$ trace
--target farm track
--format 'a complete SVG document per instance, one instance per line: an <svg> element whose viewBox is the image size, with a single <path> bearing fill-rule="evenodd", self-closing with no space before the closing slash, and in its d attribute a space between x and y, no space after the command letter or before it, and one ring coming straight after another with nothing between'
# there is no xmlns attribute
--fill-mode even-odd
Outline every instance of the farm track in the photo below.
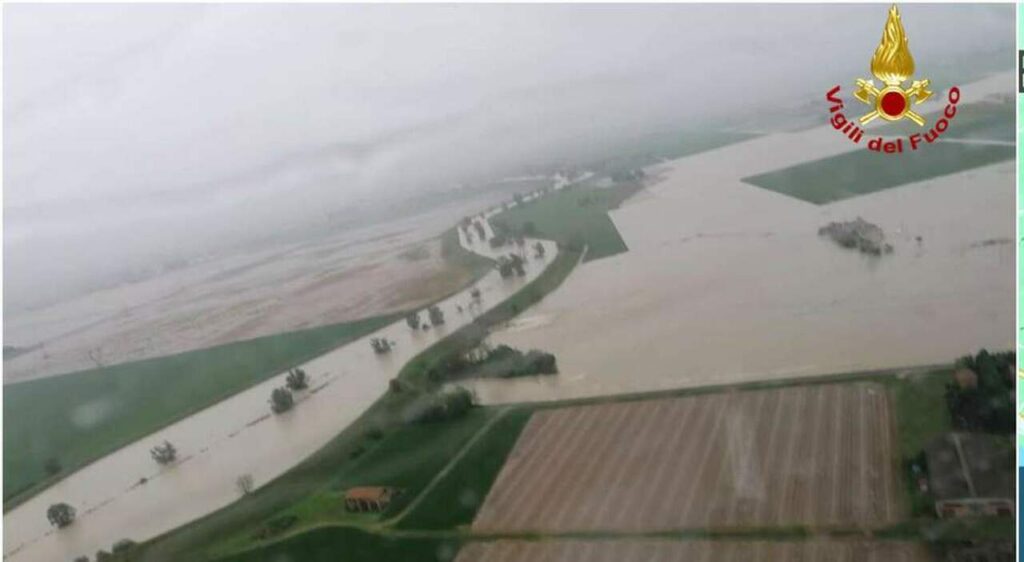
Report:
<svg viewBox="0 0 1024 562"><path fill-rule="evenodd" d="M473 524L473 532L647 532L685 528L771 527L780 525L878 527L895 523L904 512L897 486L890 412L883 386L857 382L567 407L539 412L530 420L497 478Z"/></svg>

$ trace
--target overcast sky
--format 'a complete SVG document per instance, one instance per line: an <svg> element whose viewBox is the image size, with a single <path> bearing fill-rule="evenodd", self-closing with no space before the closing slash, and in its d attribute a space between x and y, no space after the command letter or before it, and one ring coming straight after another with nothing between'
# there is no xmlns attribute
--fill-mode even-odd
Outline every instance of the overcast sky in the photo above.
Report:
<svg viewBox="0 0 1024 562"><path fill-rule="evenodd" d="M32 303L32 293L56 292L68 282L131 263L199 252L224 241L323 219L323 213L369 197L382 198L515 172L572 144L633 131L657 131L750 108L821 95L831 84L852 82L851 72L864 75L885 21L886 5L832 6L602 6L109 5L7 5L4 16L4 196L5 297L9 306ZM1013 5L935 6L908 4L901 7L919 72L926 71L929 58L1005 44L1009 58L1014 44Z"/></svg>

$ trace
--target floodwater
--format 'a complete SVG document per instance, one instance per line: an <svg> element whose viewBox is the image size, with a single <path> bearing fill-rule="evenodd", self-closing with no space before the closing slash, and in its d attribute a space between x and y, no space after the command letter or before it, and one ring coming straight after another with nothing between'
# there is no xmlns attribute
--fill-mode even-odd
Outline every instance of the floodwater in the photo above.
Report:
<svg viewBox="0 0 1024 562"><path fill-rule="evenodd" d="M4 311L5 342L31 349L4 362L4 384L171 354L283 332L358 319L422 306L454 291L467 282L470 271L451 267L441 255L440 233L452 227L452 218L471 214L497 200L491 193L431 208L420 213L299 242L277 242L196 260L187 266L133 283L128 283L31 310Z"/></svg>
<svg viewBox="0 0 1024 562"><path fill-rule="evenodd" d="M471 299L467 289L440 303L447 322L443 327L413 332L401 321L302 365L311 377L310 389L297 394L296 408L281 415L270 415L268 399L273 388L283 386L285 373L253 387L93 463L46 490L4 516L4 558L21 562L70 560L79 555L92 555L99 549L109 549L118 539L145 540L219 509L237 499L236 478L249 473L258 488L318 450L368 408L387 389L388 382L410 358L473 318L467 306ZM482 306L473 309L482 312L502 301L539 274L558 255L555 243L545 241L546 258L528 260L526 278L503 279L493 270L474 285L481 290ZM48 505L66 501L78 510L78 518L72 526L55 532L45 519ZM149 448L167 439L178 448L179 460L173 467L159 468L150 457ZM397 343L395 350L384 356L374 355L369 344L369 337L384 337ZM489 258L499 254L477 239L471 246L463 239L463 245ZM456 305L463 305L465 312L457 312ZM141 477L149 478L145 484L138 483Z"/></svg>
<svg viewBox="0 0 1024 562"><path fill-rule="evenodd" d="M819 206L743 183L741 178L849 151L853 144L828 126L801 132L769 135L658 166L664 178L611 215L630 251L583 265L556 291L493 339L520 348L539 348L556 354L561 375L550 377L476 382L472 386L483 403L537 401L871 369L945 363L984 347L997 350L1014 349L1014 162L1009 161ZM859 216L882 227L896 250L890 256L870 257L841 248L816 232L830 221L851 220ZM963 104L1012 91L1013 76L1001 76L963 87ZM955 122L947 134L955 137Z"/></svg>

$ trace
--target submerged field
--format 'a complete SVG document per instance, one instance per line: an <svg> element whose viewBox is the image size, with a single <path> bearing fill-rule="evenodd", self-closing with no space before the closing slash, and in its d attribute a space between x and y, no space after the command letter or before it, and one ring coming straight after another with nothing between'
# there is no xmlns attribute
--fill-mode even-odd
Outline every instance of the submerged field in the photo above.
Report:
<svg viewBox="0 0 1024 562"><path fill-rule="evenodd" d="M396 320L398 315L388 315L352 322L281 334L163 357L4 386L4 452L5 502L27 494L42 485L172 422L323 353L368 334ZM58 468L48 472L47 465Z"/></svg>

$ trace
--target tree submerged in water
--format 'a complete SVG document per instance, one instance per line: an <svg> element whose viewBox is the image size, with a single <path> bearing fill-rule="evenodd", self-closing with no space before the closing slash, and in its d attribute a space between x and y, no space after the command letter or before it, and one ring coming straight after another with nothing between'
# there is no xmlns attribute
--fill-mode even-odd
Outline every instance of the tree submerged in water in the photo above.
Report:
<svg viewBox="0 0 1024 562"><path fill-rule="evenodd" d="M272 391L270 402L272 411L276 414L279 414L289 410L294 406L294 398L291 392L286 388L277 388Z"/></svg>
<svg viewBox="0 0 1024 562"><path fill-rule="evenodd" d="M370 339L370 343L373 350L376 354L383 354L388 353L392 350L394 343L390 341L385 338L379 338L375 337Z"/></svg>
<svg viewBox="0 0 1024 562"><path fill-rule="evenodd" d="M165 440L163 444L155 446L151 450L151 456L159 465L167 465L172 463L176 460L177 452L175 447L170 442Z"/></svg>
<svg viewBox="0 0 1024 562"><path fill-rule="evenodd" d="M436 305L433 305L428 308L428 315L430 319L431 324L435 326L442 325L445 323L444 315L440 308Z"/></svg>
<svg viewBox="0 0 1024 562"><path fill-rule="evenodd" d="M51 505L47 510L47 518L50 524L59 528L64 528L72 524L76 517L76 511L74 507L64 502Z"/></svg>
<svg viewBox="0 0 1024 562"><path fill-rule="evenodd" d="M300 368L296 368L290 370L286 378L286 385L290 390L295 391L301 390L308 387L308 377L305 371Z"/></svg>
<svg viewBox="0 0 1024 562"><path fill-rule="evenodd" d="M418 330L420 327L420 317L418 312L412 312L406 316L405 320L410 329L414 330Z"/></svg>

